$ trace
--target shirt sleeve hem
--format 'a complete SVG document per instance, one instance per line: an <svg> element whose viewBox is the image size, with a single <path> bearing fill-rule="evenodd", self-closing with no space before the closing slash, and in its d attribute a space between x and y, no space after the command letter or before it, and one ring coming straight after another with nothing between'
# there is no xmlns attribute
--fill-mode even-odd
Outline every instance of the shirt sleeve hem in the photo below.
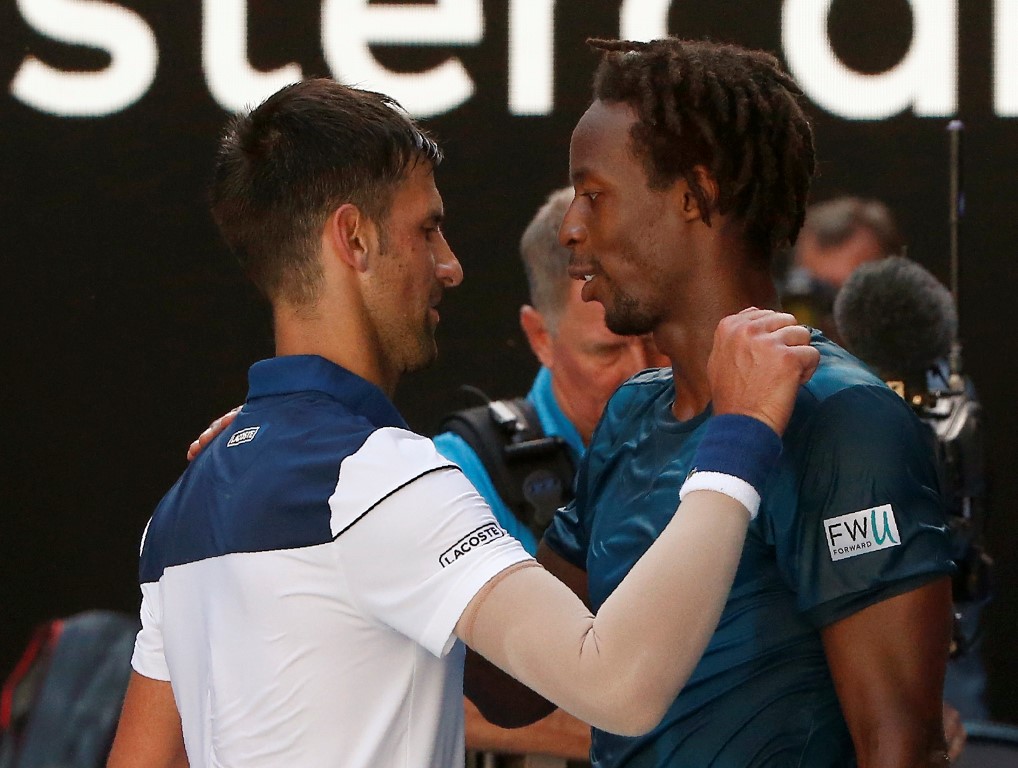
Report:
<svg viewBox="0 0 1018 768"><path fill-rule="evenodd" d="M474 568L461 580L444 601L429 623L422 637L422 645L435 656L444 657L452 648L456 640L454 629L467 606L487 582L509 567L533 558L520 546L514 546Z"/></svg>
<svg viewBox="0 0 1018 768"><path fill-rule="evenodd" d="M144 657L143 653L136 648L131 661L132 669L138 674L150 679L168 682L170 681L170 676L166 666L153 659Z"/></svg>
<svg viewBox="0 0 1018 768"><path fill-rule="evenodd" d="M868 607L916 589L950 575L952 571L949 567L938 570L930 571L882 586L874 590L842 596L803 612L808 621L818 628L826 627Z"/></svg>
<svg viewBox="0 0 1018 768"><path fill-rule="evenodd" d="M586 565L585 552L578 550L568 550L562 547L553 534L554 520L552 526L548 528L541 541L547 546L557 555L572 565L586 573L587 568Z"/></svg>

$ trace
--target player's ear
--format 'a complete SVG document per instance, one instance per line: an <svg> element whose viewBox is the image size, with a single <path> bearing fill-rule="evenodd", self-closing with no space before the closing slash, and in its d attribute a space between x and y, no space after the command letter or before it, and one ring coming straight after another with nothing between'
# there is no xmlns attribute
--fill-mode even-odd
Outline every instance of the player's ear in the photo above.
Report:
<svg viewBox="0 0 1018 768"><path fill-rule="evenodd" d="M520 324L531 350L543 366L550 368L554 360L551 334L544 316L540 311L529 305L523 305L520 310Z"/></svg>
<svg viewBox="0 0 1018 768"><path fill-rule="evenodd" d="M368 269L369 255L374 252L377 244L377 230L373 221L356 205L346 203L337 208L329 217L326 223L323 236L328 252L333 252L339 261L358 272L364 272Z"/></svg>
<svg viewBox="0 0 1018 768"><path fill-rule="evenodd" d="M702 191L707 207L707 211L701 210L701 201L695 193L688 181L680 179L676 184L677 190L681 197L680 206L683 216L688 221L709 219L711 213L716 209L719 198L719 186L715 178L704 165L696 165L692 170L693 179Z"/></svg>

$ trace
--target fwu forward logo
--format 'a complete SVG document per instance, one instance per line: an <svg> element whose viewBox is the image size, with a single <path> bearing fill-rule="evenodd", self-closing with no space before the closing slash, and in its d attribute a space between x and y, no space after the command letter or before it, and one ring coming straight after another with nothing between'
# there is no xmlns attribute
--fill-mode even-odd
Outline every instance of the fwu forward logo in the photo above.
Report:
<svg viewBox="0 0 1018 768"><path fill-rule="evenodd" d="M474 549L506 536L506 531L496 523L491 523L479 527L462 538L454 545L441 554L440 561L443 568L451 564Z"/></svg>
<svg viewBox="0 0 1018 768"><path fill-rule="evenodd" d="M835 561L899 545L900 538L891 504L886 504L881 506L852 513L834 518L826 519L823 524L832 560Z"/></svg>

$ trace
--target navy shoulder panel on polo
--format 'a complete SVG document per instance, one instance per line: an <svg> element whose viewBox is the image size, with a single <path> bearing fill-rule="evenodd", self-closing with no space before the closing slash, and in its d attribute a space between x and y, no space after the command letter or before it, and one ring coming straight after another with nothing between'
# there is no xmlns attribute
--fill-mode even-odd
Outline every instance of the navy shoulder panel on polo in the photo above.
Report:
<svg viewBox="0 0 1018 768"><path fill-rule="evenodd" d="M286 356L256 363L249 372L249 396L236 421L199 455L160 502L146 532L141 555L140 578L142 583L159 580L165 568L233 553L291 549L322 544L332 539L329 498L334 493L343 460L356 453L375 430L385 427L406 428L406 424L388 398L374 385L322 358L314 356Z"/></svg>

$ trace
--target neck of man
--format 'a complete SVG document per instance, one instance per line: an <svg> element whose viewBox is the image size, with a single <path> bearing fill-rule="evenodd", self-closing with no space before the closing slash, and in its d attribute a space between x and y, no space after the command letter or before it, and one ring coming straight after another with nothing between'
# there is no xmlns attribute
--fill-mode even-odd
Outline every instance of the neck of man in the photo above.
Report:
<svg viewBox="0 0 1018 768"><path fill-rule="evenodd" d="M779 302L776 289L767 266L758 261L739 256L719 257L715 262L716 266L698 280L691 282L688 291L674 302L674 312L654 330L654 339L657 346L671 361L674 375L675 395L673 414L680 421L687 421L705 410L711 399L707 373L707 363L712 349L715 330L722 319L749 307L779 309Z"/></svg>
<svg viewBox="0 0 1018 768"><path fill-rule="evenodd" d="M380 347L376 338L368 338L369 326L360 322L357 314L330 306L326 297L313 306L297 308L285 303L278 303L273 306L275 356L298 355L318 355L342 367L379 387L389 398L393 399L400 372L387 368L380 356L372 352Z"/></svg>

